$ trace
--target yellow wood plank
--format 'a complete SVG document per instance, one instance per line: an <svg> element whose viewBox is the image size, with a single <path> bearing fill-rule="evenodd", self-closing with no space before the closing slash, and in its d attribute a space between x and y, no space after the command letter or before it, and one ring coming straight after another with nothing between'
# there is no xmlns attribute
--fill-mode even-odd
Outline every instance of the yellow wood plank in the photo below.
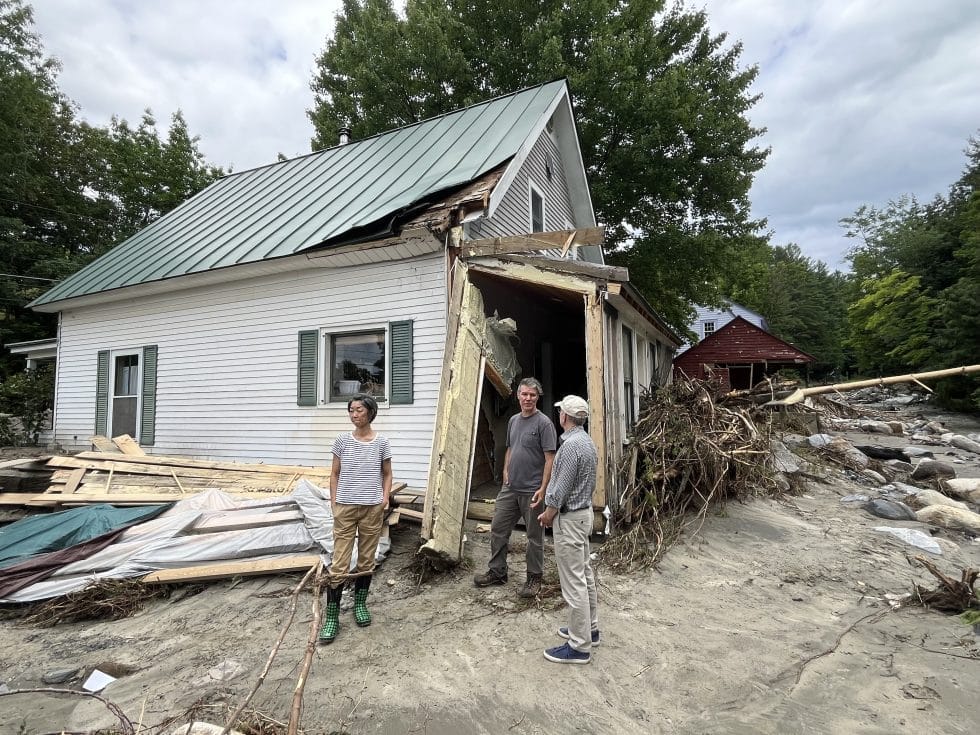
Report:
<svg viewBox="0 0 980 735"><path fill-rule="evenodd" d="M189 458L157 455L139 457L127 455L113 456L113 461L141 465L161 465L165 466L236 471L245 472L310 475L319 475L330 476L330 467L280 465L223 461L198 460ZM93 452L82 452L75 456L82 459L91 459L100 460L105 459L104 455Z"/></svg>
<svg viewBox="0 0 980 735"><path fill-rule="evenodd" d="M609 473L606 466L606 418L603 367L605 363L605 355L603 333L603 316L602 305L598 293L593 292L585 298L585 312L586 350L588 403L590 410L588 430L596 446L599 460L597 468L596 487L593 496L593 505L603 507L606 503Z"/></svg>
<svg viewBox="0 0 980 735"><path fill-rule="evenodd" d="M193 533L207 533L223 531L249 529L302 521L304 517L300 511L294 509L273 512L259 513L234 512L195 523L189 531Z"/></svg>
<svg viewBox="0 0 980 735"><path fill-rule="evenodd" d="M151 573L142 578L143 582L154 583L191 582L242 576L249 576L307 570L319 563L320 557L314 553L313 554L295 555L274 559L228 562L164 570Z"/></svg>
<svg viewBox="0 0 980 735"><path fill-rule="evenodd" d="M89 437L89 442L101 453L107 453L116 454L121 453L114 443L107 437L100 435L94 435Z"/></svg>
<svg viewBox="0 0 980 735"><path fill-rule="evenodd" d="M128 433L112 438L113 443L122 453L133 456L146 456L146 453L134 439Z"/></svg>

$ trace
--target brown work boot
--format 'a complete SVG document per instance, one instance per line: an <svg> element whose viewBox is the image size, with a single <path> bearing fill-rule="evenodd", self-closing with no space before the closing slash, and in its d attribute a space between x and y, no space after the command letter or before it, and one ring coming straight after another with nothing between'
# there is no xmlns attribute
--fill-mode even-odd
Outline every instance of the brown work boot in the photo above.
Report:
<svg viewBox="0 0 980 735"><path fill-rule="evenodd" d="M534 598L540 593L542 584L542 579L541 575L534 575L528 574L525 585L519 593L520 598Z"/></svg>
<svg viewBox="0 0 980 735"><path fill-rule="evenodd" d="M495 585L504 585L507 581L507 574L501 575L493 570L488 570L485 574L474 576L474 583L476 587L485 587Z"/></svg>

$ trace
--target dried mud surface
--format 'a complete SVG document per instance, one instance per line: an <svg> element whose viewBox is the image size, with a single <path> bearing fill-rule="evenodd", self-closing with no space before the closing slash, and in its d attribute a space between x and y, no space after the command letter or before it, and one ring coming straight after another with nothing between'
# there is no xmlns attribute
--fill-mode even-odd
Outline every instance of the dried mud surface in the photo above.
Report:
<svg viewBox="0 0 980 735"><path fill-rule="evenodd" d="M530 605L516 597L524 576L522 534L514 533L508 586L474 589L472 575L484 570L490 539L468 520L467 569L420 583L412 562L419 527L404 521L393 530L393 553L376 576L370 602L375 624L361 630L346 611L337 642L317 649L303 700L303 732L451 735L462 733L975 733L980 727L980 639L956 617L913 607L894 610L885 596L910 592L914 583L935 588L935 579L912 559L920 551L872 527L922 524L889 522L840 503L841 496L868 490L829 468L824 479L811 481L803 495L728 505L710 512L699 532L672 548L658 568L624 576L599 568L602 643L589 666L559 666L544 660L541 649L556 644L555 629L567 621L555 588ZM58 670L118 667L121 676L101 693L149 732L198 703L204 719L221 724L255 685L289 612L291 591L301 575L223 581L202 588L178 589L172 599L152 601L134 617L112 622L81 623L41 629L0 622L0 681L10 688L43 687L42 676ZM90 699L26 694L0 697L0 733L84 732L119 723L102 703ZM305 593L281 649L252 705L264 715L286 723L312 619L311 597ZM957 579L963 566L980 567L980 543L961 534L937 530L944 552L938 568ZM980 464L957 464L960 476L980 476ZM548 538L549 581L558 579ZM859 444L878 442L880 436L856 435Z"/></svg>

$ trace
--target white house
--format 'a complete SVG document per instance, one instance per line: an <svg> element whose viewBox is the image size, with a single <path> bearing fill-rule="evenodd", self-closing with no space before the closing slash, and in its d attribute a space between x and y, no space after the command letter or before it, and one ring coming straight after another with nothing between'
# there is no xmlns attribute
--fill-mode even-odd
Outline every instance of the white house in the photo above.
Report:
<svg viewBox="0 0 980 735"><path fill-rule="evenodd" d="M151 453L296 464L328 464L334 436L350 428L345 405L355 391L371 392L382 405L375 426L392 440L396 479L428 492L423 536L437 535L439 524L463 524L446 503L463 499L486 457L503 451L489 439L513 409L506 396L521 375L535 375L548 387L543 407L569 391L586 395L594 408L590 430L607 451L595 504L615 501L615 469L627 423L636 410L639 386L669 379L670 358L680 341L629 283L625 270L604 265L566 82L559 80L306 156L228 175L43 295L32 306L59 315L54 440L69 450L87 448L90 434L131 434ZM517 321L515 380L502 386L489 344L474 340L494 313Z"/></svg>

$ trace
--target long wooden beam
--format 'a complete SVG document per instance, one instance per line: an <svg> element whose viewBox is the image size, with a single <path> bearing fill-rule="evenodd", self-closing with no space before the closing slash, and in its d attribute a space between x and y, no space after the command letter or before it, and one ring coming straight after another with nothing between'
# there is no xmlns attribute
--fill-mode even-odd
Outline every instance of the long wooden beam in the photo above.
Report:
<svg viewBox="0 0 980 735"><path fill-rule="evenodd" d="M566 251L573 245L600 245L604 237L604 227L597 227L534 233L525 235L509 236L464 241L460 243L461 253L463 258L558 249Z"/></svg>
<svg viewBox="0 0 980 735"><path fill-rule="evenodd" d="M785 398L771 401L765 405L788 405L797 403L808 396L833 392L844 392L861 388L909 382L919 382L920 380L955 376L980 372L980 364L971 365L920 373L915 373L844 383L802 389L798 389Z"/></svg>

